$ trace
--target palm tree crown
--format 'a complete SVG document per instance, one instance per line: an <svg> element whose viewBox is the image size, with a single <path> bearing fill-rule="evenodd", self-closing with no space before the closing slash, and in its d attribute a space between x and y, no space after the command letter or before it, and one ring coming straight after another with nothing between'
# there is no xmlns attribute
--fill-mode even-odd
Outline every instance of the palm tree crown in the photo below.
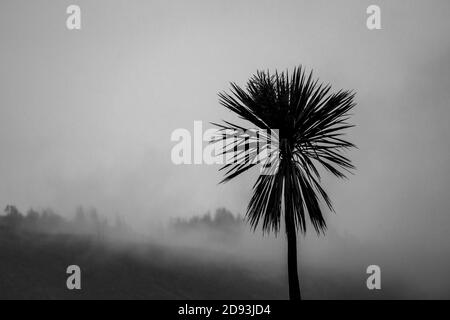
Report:
<svg viewBox="0 0 450 320"><path fill-rule="evenodd" d="M247 217L254 229L262 222L263 231L279 231L282 211L298 230L306 232L306 214L311 222L317 232L325 232L326 224L319 202L323 199L330 210L334 210L327 194L320 184L319 164L334 175L341 178L354 167L342 151L356 146L343 138L344 131L353 126L347 122L350 116L349 112L355 105L353 92L341 90L331 94L330 84L319 84L317 80L313 80L312 71L307 75L301 65L289 75L288 71L272 74L268 71L260 71L251 77L246 86L246 90L231 82L231 93L224 92L219 94L221 104L258 128L267 130L278 129L278 170L273 175L260 175L253 188L253 195L247 208ZM252 161L225 164L220 170L226 170L223 182L229 181L255 165ZM241 126L225 121L224 124L215 124L220 127L223 137L229 137L230 130L242 129ZM223 153L232 153L246 141L236 140L223 149ZM254 144L246 143L250 155L254 156L261 152ZM234 153L234 159L241 157L240 153Z"/></svg>

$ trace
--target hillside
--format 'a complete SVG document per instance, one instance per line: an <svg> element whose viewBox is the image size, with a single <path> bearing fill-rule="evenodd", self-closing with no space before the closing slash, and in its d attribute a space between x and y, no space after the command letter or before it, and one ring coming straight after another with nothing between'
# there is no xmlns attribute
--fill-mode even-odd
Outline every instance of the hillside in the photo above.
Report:
<svg viewBox="0 0 450 320"><path fill-rule="evenodd" d="M264 280L261 276L256 276L249 270L230 262L226 258L210 259L199 250L189 249L178 249L156 245L132 243L115 246L80 236L34 234L30 233L18 233L0 230L0 299L257 299L278 299L286 297L286 288ZM66 289L66 267L73 264L80 265L82 272L82 291L70 291Z"/></svg>

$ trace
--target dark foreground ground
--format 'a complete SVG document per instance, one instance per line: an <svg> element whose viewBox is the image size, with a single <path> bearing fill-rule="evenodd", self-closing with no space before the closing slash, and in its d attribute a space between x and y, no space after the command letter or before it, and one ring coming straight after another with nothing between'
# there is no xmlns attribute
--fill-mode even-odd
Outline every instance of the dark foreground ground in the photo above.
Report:
<svg viewBox="0 0 450 320"><path fill-rule="evenodd" d="M0 230L0 299L250 299L288 299L287 278L283 268L275 267L281 272L270 272L270 263L252 262L240 257L199 249L170 246L145 242L123 242L99 241L98 239L73 235L56 235L29 233L15 233L10 231ZM368 291L365 285L367 275L362 272L342 272L334 268L324 269L309 266L301 270L301 283L303 296L307 299L390 299L423 298L422 293L409 290L401 282L385 279L382 291ZM66 287L67 274L66 270L69 265L79 265L82 271L82 291L69 291Z"/></svg>
<svg viewBox="0 0 450 320"><path fill-rule="evenodd" d="M175 249L156 245L130 244L112 248L111 244L75 236L55 235L19 234L0 232L0 299L276 299L285 298L284 287L270 283L235 264L222 259L211 261L204 255L193 252L188 249ZM81 267L82 273L82 291L69 291L66 287L66 267L75 264ZM197 258L191 258L195 254Z"/></svg>

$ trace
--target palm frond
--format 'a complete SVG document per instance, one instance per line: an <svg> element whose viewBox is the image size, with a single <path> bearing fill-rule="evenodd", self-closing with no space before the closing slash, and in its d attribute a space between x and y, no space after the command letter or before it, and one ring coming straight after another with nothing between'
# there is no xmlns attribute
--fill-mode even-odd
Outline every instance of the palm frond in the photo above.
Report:
<svg viewBox="0 0 450 320"><path fill-rule="evenodd" d="M230 93L223 92L219 94L219 100L222 105L235 113L241 118L250 122L253 128L267 130L277 129L276 141L278 162L277 170L268 175L259 175L253 189L253 195L247 208L247 217L254 229L262 222L263 231L279 231L282 213L293 216L297 229L306 232L306 214L317 232L325 231L326 225L320 204L323 200L331 211L333 209L331 201L320 183L318 164L337 177L343 178L355 168L345 153L348 149L355 148L354 144L346 140L344 136L345 131L354 126L348 122L354 103L355 92L344 90L332 93L330 84L319 84L318 80L314 80L312 71L307 74L301 66L294 69L290 76L288 72L271 74L267 71L259 71L251 77L246 86L245 90L232 82ZM268 150L261 150L258 142L238 133L249 129L225 121L224 124L216 124L220 130L219 139L228 142L223 149L223 154L230 155L230 161L220 169L225 171L223 182L230 181L255 166L259 155Z"/></svg>

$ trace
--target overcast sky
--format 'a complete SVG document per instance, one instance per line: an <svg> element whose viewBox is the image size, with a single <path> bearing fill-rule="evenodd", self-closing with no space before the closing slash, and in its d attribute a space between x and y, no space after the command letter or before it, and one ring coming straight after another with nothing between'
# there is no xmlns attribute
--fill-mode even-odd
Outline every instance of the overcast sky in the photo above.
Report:
<svg viewBox="0 0 450 320"><path fill-rule="evenodd" d="M258 69L282 70L302 64L315 70L315 75L335 88L354 89L357 93L357 104L352 121L357 125L348 137L360 147L350 154L358 170L348 180L325 179L324 183L333 198L337 213L329 216L329 223L340 230L364 239L383 240L421 250L438 250L439 245L449 254L450 210L450 147L449 110L450 89L450 1L255 1L34 1L2 0L0 6L0 205L14 204L24 211L31 207L52 207L62 213L72 214L78 205L94 206L104 215L121 214L135 222L162 221L167 217L194 215L223 205L237 213L245 213L257 171L225 185L216 185L221 177L216 166L174 166L170 160L171 132L179 127L193 130L193 121L235 120L235 116L218 105L217 92L228 89L230 80L242 84ZM66 30L66 6L77 3L82 9L82 31ZM374 3L381 6L382 30L370 31L366 28L366 7Z"/></svg>

